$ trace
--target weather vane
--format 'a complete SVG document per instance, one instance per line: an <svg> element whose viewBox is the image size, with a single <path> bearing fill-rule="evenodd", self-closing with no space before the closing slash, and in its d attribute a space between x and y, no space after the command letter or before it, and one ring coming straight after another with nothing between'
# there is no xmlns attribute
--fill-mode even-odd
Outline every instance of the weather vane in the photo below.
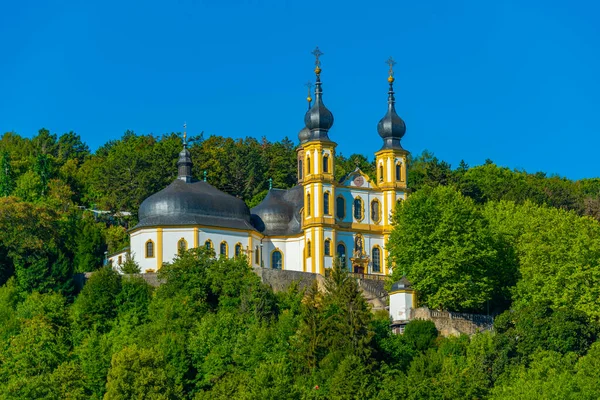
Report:
<svg viewBox="0 0 600 400"><path fill-rule="evenodd" d="M187 145L187 135L186 130L187 126L186 122L184 122L183 127L184 128L183 137L184 145Z"/></svg>
<svg viewBox="0 0 600 400"><path fill-rule="evenodd" d="M391 56L390 56L388 60L384 63L388 64L389 68L389 75L392 76L393 76L394 72L393 70L393 66L397 64L393 59Z"/></svg>

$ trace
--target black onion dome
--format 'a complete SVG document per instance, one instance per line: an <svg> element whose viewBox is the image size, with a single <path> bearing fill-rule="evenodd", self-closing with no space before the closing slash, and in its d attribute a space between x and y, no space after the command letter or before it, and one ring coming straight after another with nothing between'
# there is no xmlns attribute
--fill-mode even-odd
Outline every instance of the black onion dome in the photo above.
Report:
<svg viewBox="0 0 600 400"><path fill-rule="evenodd" d="M177 179L164 189L152 195L143 201L139 209L139 222L136 228L150 226L197 225L255 230L250 223L250 213L248 208L242 200L222 192L206 182L198 181L189 183L181 179Z"/></svg>
<svg viewBox="0 0 600 400"><path fill-rule="evenodd" d="M401 148L400 139L405 135L406 129L405 123L398 115L395 109L395 101L393 87L393 77L390 81L390 88L388 94L388 109L386 114L379 122L377 128L379 134L384 140L383 148Z"/></svg>
<svg viewBox="0 0 600 400"><path fill-rule="evenodd" d="M296 234L301 232L300 215L300 211L303 206L303 187L299 185L288 190L276 189L271 189L263 201L251 210L251 220L254 226L257 230L265 235L287 235Z"/></svg>
<svg viewBox="0 0 600 400"><path fill-rule="evenodd" d="M327 133L334 123L334 118L332 113L324 106L322 99L322 92L319 74L321 69L317 68L317 76L315 86L315 101L311 108L307 112L304 119L306 127L311 131L311 139L328 139Z"/></svg>
<svg viewBox="0 0 600 400"><path fill-rule="evenodd" d="M391 288L391 292L394 292L400 290L411 290L413 289L412 284L404 275L400 280L400 281L394 283Z"/></svg>
<svg viewBox="0 0 600 400"><path fill-rule="evenodd" d="M306 126L298 133L298 137L301 144L306 142L310 139L310 135L311 135L310 131Z"/></svg>

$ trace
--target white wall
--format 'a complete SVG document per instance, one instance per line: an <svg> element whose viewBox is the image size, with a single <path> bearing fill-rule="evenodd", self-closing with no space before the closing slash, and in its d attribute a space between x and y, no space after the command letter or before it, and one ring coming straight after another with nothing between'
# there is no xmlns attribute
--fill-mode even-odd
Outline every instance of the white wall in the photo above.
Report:
<svg viewBox="0 0 600 400"><path fill-rule="evenodd" d="M390 295L390 304L389 311L392 321L401 321L408 320L410 316L410 311L414 306L413 301L413 297L412 293L398 292Z"/></svg>
<svg viewBox="0 0 600 400"><path fill-rule="evenodd" d="M280 250L283 255L283 269L286 270L303 271L304 235L292 238L275 238L271 239L267 238L263 239L263 260L265 268L272 268L271 261L271 253L276 249Z"/></svg>

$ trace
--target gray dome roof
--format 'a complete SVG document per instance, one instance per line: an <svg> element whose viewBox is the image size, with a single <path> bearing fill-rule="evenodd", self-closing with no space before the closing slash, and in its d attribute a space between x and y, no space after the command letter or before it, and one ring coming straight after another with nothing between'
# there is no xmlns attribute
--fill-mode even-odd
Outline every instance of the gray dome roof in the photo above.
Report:
<svg viewBox="0 0 600 400"><path fill-rule="evenodd" d="M394 283L391 288L390 292L394 292L400 290L413 290L412 284L404 275L400 280L400 281Z"/></svg>
<svg viewBox="0 0 600 400"><path fill-rule="evenodd" d="M379 122L377 128L378 133L384 140L383 148L403 148L400 144L400 140L404 135L406 131L406 127L405 123L398 115L395 109L395 101L393 87L393 78L391 79L388 95L388 109L384 117Z"/></svg>
<svg viewBox="0 0 600 400"><path fill-rule="evenodd" d="M322 93L320 77L320 69L317 68L318 71L315 86L315 101L311 108L306 113L304 119L306 127L311 131L311 135L310 139L328 139L327 131L332 127L334 121L333 114L324 106L322 99Z"/></svg>
<svg viewBox="0 0 600 400"><path fill-rule="evenodd" d="M251 226L249 209L242 200L229 195L202 181L188 182L181 179L177 179L164 189L152 195L143 201L139 209L139 223L135 228L149 226L189 225L202 225L243 229L255 229Z"/></svg>
<svg viewBox="0 0 600 400"><path fill-rule="evenodd" d="M298 137L301 144L307 142L310 138L310 131L306 126L298 133Z"/></svg>
<svg viewBox="0 0 600 400"><path fill-rule="evenodd" d="M287 235L296 234L301 232L300 215L300 211L303 206L303 187L298 185L288 190L276 189L271 189L263 201L251 210L251 219L254 226L257 230L265 235Z"/></svg>

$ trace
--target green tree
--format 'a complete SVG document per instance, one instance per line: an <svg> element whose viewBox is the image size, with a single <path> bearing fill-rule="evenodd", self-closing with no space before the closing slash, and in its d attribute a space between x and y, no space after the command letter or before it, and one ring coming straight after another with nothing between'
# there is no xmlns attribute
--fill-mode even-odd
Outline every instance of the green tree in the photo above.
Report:
<svg viewBox="0 0 600 400"><path fill-rule="evenodd" d="M111 366L109 371L105 399L169 399L174 398L172 390L172 384L168 379L165 369L165 363L162 355L150 349L139 348L135 345L125 348L114 354L111 362Z"/></svg>
<svg viewBox="0 0 600 400"><path fill-rule="evenodd" d="M5 197L10 195L14 189L15 185L14 175L12 169L9 153L5 151L0 154L0 195Z"/></svg>
<svg viewBox="0 0 600 400"><path fill-rule="evenodd" d="M431 308L457 310L481 310L487 302L502 292L502 285L509 282L499 282L498 254L486 221L470 199L463 196L452 188L439 186L435 188L424 188L414 194L398 208L394 216L395 226L388 243L391 258L394 265L392 279L397 281L405 274L419 292L420 301Z"/></svg>

